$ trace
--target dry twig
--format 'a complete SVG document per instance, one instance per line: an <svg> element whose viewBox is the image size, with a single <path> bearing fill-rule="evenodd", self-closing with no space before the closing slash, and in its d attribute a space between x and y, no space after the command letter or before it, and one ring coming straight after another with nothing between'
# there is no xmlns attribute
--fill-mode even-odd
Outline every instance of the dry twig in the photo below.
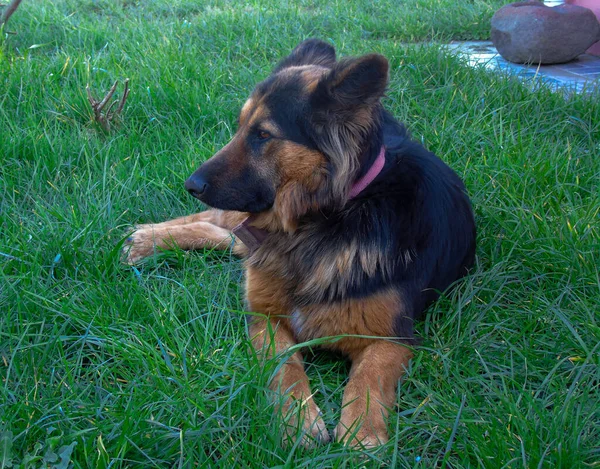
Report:
<svg viewBox="0 0 600 469"><path fill-rule="evenodd" d="M6 8L5 9L0 17L0 27L1 27L6 23L7 23L9 19L19 6L22 0L12 0L9 4L5 5L1 5Z"/></svg>
<svg viewBox="0 0 600 469"><path fill-rule="evenodd" d="M101 101L96 100L92 95L89 84L86 86L87 96L93 111L95 120L102 128L105 132L109 132L112 124L118 117L121 113L123 109L129 93L129 79L126 79L124 83L125 88L122 97L120 101L116 100L112 102L104 112L103 111L108 102L110 101L116 90L119 81L116 81ZM113 112L113 108L118 102L118 106Z"/></svg>

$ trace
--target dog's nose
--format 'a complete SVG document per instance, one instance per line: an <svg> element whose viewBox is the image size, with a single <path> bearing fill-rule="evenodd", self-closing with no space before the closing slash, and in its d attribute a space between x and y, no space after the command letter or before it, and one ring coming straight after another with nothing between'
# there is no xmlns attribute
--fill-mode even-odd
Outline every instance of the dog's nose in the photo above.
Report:
<svg viewBox="0 0 600 469"><path fill-rule="evenodd" d="M209 186L205 179L198 175L194 174L188 178L185 183L185 189L194 197L200 199L203 194L207 191Z"/></svg>

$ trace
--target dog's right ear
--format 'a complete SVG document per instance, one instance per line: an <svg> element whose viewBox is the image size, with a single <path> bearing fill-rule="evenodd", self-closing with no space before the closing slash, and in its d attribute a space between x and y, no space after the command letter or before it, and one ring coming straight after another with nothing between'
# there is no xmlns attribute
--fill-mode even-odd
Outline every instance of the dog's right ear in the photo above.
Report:
<svg viewBox="0 0 600 469"><path fill-rule="evenodd" d="M292 51L290 55L281 61L272 72L276 73L286 68L294 66L311 65L317 65L329 68L333 68L336 62L336 56L335 49L329 44L323 41L316 39L307 39L301 43Z"/></svg>

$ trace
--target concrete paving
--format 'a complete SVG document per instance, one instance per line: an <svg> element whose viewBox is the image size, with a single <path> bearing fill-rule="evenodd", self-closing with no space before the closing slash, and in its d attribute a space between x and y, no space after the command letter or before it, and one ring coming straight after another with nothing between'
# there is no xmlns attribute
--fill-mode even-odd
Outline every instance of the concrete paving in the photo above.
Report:
<svg viewBox="0 0 600 469"><path fill-rule="evenodd" d="M510 73L524 80L536 80L544 83L552 89L558 91L564 91L568 93L577 92L575 93L590 91L600 88L600 57L587 54L580 55L577 59L566 64L546 65L522 65L509 62L501 57L491 41L470 41L468 42L452 42L446 46L449 51L462 57L472 66L481 66L491 70L506 72Z"/></svg>

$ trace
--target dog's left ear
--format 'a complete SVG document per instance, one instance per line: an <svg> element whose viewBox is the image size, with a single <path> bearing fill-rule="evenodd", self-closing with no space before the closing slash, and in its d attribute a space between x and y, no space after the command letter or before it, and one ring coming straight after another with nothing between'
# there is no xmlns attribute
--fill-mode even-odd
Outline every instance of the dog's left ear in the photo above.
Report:
<svg viewBox="0 0 600 469"><path fill-rule="evenodd" d="M377 103L384 94L388 83L389 64L384 56L377 54L370 54L361 57L340 61L320 82L312 97L313 103L317 108L323 106L330 109L343 110L350 110L358 107L371 106Z"/></svg>
<svg viewBox="0 0 600 469"><path fill-rule="evenodd" d="M311 65L317 65L329 68L333 67L336 61L336 56L335 49L329 44L323 41L316 39L308 39L299 44L290 55L281 61L274 70L273 73L277 73L283 69L294 66Z"/></svg>

